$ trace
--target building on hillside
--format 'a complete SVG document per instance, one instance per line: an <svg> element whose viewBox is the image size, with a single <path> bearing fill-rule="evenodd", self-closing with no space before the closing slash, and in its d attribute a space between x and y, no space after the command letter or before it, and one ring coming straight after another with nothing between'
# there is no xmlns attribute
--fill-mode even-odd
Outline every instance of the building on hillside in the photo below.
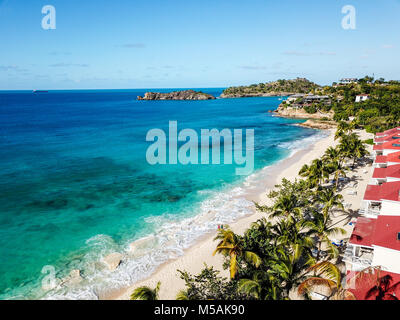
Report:
<svg viewBox="0 0 400 320"><path fill-rule="evenodd" d="M356 78L343 78L340 80L340 84L346 84L357 83L358 81L358 79Z"/></svg>
<svg viewBox="0 0 400 320"><path fill-rule="evenodd" d="M289 96L286 101L289 102L293 102L304 97L306 95L304 94L296 94Z"/></svg>
<svg viewBox="0 0 400 320"><path fill-rule="evenodd" d="M371 98L370 97L368 94L360 94L362 95L357 95L355 101L357 103L359 102L363 102Z"/></svg>
<svg viewBox="0 0 400 320"><path fill-rule="evenodd" d="M325 105L331 105L331 99L330 97L326 95L322 96L320 95L306 94L294 94L296 95L289 96L286 102L293 103L292 106L302 108L300 107L310 106L314 104L317 104L322 103Z"/></svg>
<svg viewBox="0 0 400 320"><path fill-rule="evenodd" d="M310 104L315 103L317 104L321 102L325 104L330 104L331 102L331 101L330 97L326 95L322 96L318 95L308 95L304 96L304 103L306 104Z"/></svg>

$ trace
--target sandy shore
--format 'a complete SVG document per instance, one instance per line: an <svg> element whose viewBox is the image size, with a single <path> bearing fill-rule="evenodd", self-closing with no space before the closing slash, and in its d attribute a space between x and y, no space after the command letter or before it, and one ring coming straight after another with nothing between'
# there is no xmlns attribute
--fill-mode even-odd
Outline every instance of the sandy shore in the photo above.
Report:
<svg viewBox="0 0 400 320"><path fill-rule="evenodd" d="M217 244L213 240L215 234L206 236L200 241L186 251L184 255L174 260L168 262L160 266L155 273L145 280L136 283L130 287L119 292L106 299L127 300L135 288L144 285L154 287L158 281L161 281L160 299L167 300L174 300L179 290L184 289L184 281L180 279L177 270L185 270L193 274L199 273L204 267L204 263L221 271L221 275L229 278L229 272L222 268L223 259L221 255L211 256ZM334 141L334 130L329 130L329 136L321 139L307 149L296 152L295 154L270 168L268 173L258 188L247 195L246 198L264 204L269 204L270 200L267 195L273 186L284 178L286 178L293 181L298 175L298 173L302 166L309 163L313 160L322 156L327 148L336 145L338 141ZM349 173L347 177L357 179L358 185L351 191L356 191L357 195L350 195L349 188L344 189L342 192L347 209L352 212L358 210L363 195L367 184L372 176L372 171L370 167L368 168L360 168ZM255 213L230 224L230 227L237 233L242 233L249 228L250 224L266 214L254 211ZM353 217L347 213L339 213L334 216L334 222L339 226L346 229L348 234L337 239L349 238L352 228L348 223ZM374 136L358 130L361 139L364 140Z"/></svg>

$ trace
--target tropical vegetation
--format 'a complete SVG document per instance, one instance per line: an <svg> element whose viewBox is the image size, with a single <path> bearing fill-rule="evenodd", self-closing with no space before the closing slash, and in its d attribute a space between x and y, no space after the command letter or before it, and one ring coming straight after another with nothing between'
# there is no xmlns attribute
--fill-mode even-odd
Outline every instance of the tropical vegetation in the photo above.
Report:
<svg viewBox="0 0 400 320"><path fill-rule="evenodd" d="M302 168L298 174L302 177L292 182L284 178L268 195L271 200L271 206L256 204L256 208L265 215L254 223L242 235L237 234L228 227L219 230L215 238L217 245L213 254L220 254L224 259L223 267L229 270L229 280L220 276L219 271L207 266L197 275L192 275L184 271L179 271L185 283L185 289L176 294L177 300L285 300L301 297L311 300L313 288L324 287L330 299L354 299L353 295L342 287L342 273L337 265L340 248L333 243L333 237L345 234L344 230L336 226L333 221L333 214L338 211L344 211L343 198L339 193L349 167L357 164L357 160L369 154L364 144L353 131L353 126L340 123L336 132L337 146L328 148L321 159L316 159ZM139 288L134 291L134 297L154 299L156 290Z"/></svg>

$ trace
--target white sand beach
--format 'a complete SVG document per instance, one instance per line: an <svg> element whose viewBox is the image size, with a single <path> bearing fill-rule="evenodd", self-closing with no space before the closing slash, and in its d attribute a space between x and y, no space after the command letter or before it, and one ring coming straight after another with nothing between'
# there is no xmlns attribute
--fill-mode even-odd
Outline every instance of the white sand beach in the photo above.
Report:
<svg viewBox="0 0 400 320"><path fill-rule="evenodd" d="M145 286L155 287L157 282L161 280L160 299L169 300L174 300L179 290L184 289L184 281L180 279L177 270L185 270L193 274L199 273L204 267L204 263L221 271L221 275L229 278L229 274L227 270L223 270L222 265L223 259L221 255L211 256L217 244L213 240L216 234L209 234L186 251L184 255L174 260L172 260L162 265L147 279L140 281L116 294L106 298L109 299L124 300L128 299L133 290L139 286ZM265 182L265 185L272 186L282 180L282 178L286 178L292 181L298 177L298 173L302 166L309 163L313 160L322 156L327 148L331 146L335 146L338 142L334 140L334 130L329 130L329 136L321 139L307 149L299 151L290 157L271 167L271 171L268 176L269 181ZM365 189L372 175L371 165L348 172L348 178L357 180L357 184L352 188L347 187L341 192L344 198L344 202L349 212L356 212L359 208ZM254 211L255 213L230 224L230 227L237 233L243 233L252 223L266 214ZM344 239L349 237L353 227L348 224L352 217L350 213L337 213L334 217L334 223L348 231L346 235L341 237ZM268 204L270 200L266 197L270 190L256 190L253 194L247 196L249 200L255 200L262 204ZM374 136L363 131L356 131L362 140L369 139ZM373 146L369 146L370 152Z"/></svg>

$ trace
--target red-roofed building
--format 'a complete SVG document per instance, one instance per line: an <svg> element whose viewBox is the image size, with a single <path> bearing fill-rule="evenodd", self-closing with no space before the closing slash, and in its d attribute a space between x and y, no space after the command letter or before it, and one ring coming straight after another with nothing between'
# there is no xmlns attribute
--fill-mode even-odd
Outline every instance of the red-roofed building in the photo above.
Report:
<svg viewBox="0 0 400 320"><path fill-rule="evenodd" d="M345 261L347 266L347 270L351 270L356 271L362 270L370 266L372 262L373 256L373 240L377 219L367 218L363 217L359 217L357 220L343 257L343 261Z"/></svg>
<svg viewBox="0 0 400 320"><path fill-rule="evenodd" d="M399 129L396 133L384 136L376 137L375 135L374 142L374 143L378 145L382 144L386 142L389 142L393 140L400 139L400 131Z"/></svg>
<svg viewBox="0 0 400 320"><path fill-rule="evenodd" d="M395 165L396 164L400 164L400 152L393 152L395 153L391 153L386 156L386 160L387 166Z"/></svg>
<svg viewBox="0 0 400 320"><path fill-rule="evenodd" d="M400 282L400 126L376 135L374 140L375 144L373 148L376 156L374 163L375 168L373 173L372 180L373 184L367 185L366 189L359 213L365 216L358 218L344 254L343 259L346 263L347 270L356 271L360 271L371 266L379 266L386 272L390 272L395 273ZM357 292L358 288L354 292L358 297L368 291L362 292Z"/></svg>
<svg viewBox="0 0 400 320"><path fill-rule="evenodd" d="M376 219L365 218L363 217L358 218L344 254L343 259L346 263L347 270L358 271L362 270L370 266L380 266L385 270L392 272L400 273L400 216L380 216Z"/></svg>
<svg viewBox="0 0 400 320"><path fill-rule="evenodd" d="M377 219L366 218L364 217L359 217L356 222L354 229L349 241L352 245L365 247L372 248L373 236Z"/></svg>
<svg viewBox="0 0 400 320"><path fill-rule="evenodd" d="M380 168L387 167L387 156L379 155L378 154L375 158L373 165L376 168Z"/></svg>
<svg viewBox="0 0 400 320"><path fill-rule="evenodd" d="M357 300L395 300L399 298L400 294L400 285L397 284L400 282L400 274L381 270L372 270L369 273L365 272L362 273L358 272L347 272L346 279L346 288L354 295ZM380 290L373 289L377 287L377 283Z"/></svg>
<svg viewBox="0 0 400 320"><path fill-rule="evenodd" d="M398 133L400 129L400 127L395 127L397 128L393 128L380 133L376 133L376 137L381 137L388 136L392 134Z"/></svg>
<svg viewBox="0 0 400 320"><path fill-rule="evenodd" d="M380 155L376 156L375 160L374 161L374 167L379 168L387 167L390 166L400 164L400 151L392 153L391 153L386 156Z"/></svg>
<svg viewBox="0 0 400 320"><path fill-rule="evenodd" d="M400 181L400 164L396 164L385 168L375 168L373 173L372 180L373 182L377 184L381 184L387 182L389 182Z"/></svg>
<svg viewBox="0 0 400 320"><path fill-rule="evenodd" d="M366 216L366 217L375 218L379 215L385 215L400 216L400 181L395 181L391 182L387 182L380 185L369 185L367 186L361 206L360 213Z"/></svg>
<svg viewBox="0 0 400 320"><path fill-rule="evenodd" d="M400 273L400 217L392 216L379 216L376 223L372 243L374 250L372 265L377 266L382 266L386 270L393 272Z"/></svg>
<svg viewBox="0 0 400 320"><path fill-rule="evenodd" d="M396 139L389 141L382 144L376 144L373 146L373 150L376 156L382 155L385 156L392 153L400 151L400 140Z"/></svg>

